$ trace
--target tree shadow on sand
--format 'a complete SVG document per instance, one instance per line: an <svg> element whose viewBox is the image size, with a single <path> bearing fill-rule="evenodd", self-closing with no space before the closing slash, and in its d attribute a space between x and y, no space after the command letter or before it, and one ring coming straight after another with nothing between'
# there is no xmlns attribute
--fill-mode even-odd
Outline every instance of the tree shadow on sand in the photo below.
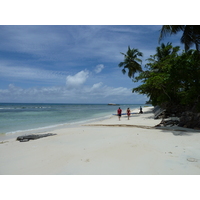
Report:
<svg viewBox="0 0 200 200"><path fill-rule="evenodd" d="M193 136L191 135L200 133L200 130L196 130L188 128L185 128L176 126L174 127L155 127L155 129L162 130L164 132L173 132L171 133L175 136Z"/></svg>

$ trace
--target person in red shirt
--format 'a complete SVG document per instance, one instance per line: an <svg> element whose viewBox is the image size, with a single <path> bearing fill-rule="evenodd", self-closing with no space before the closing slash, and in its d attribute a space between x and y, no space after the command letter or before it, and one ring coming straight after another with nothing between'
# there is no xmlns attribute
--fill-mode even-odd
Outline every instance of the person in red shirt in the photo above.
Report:
<svg viewBox="0 0 200 200"><path fill-rule="evenodd" d="M117 113L119 118L119 122L120 120L122 111L119 106L119 110L118 108Z"/></svg>
<svg viewBox="0 0 200 200"><path fill-rule="evenodd" d="M130 113L130 109L128 107L127 112L128 119L129 121Z"/></svg>

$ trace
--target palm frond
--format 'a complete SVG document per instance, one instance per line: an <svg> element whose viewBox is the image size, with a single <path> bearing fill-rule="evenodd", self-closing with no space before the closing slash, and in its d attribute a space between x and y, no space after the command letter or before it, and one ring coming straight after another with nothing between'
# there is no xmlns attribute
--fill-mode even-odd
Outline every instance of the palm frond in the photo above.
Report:
<svg viewBox="0 0 200 200"><path fill-rule="evenodd" d="M126 72L126 70L124 69L122 69L122 73L125 74Z"/></svg>
<svg viewBox="0 0 200 200"><path fill-rule="evenodd" d="M137 49L131 49L129 45L128 48L128 49L126 53L122 53L120 54L124 55L124 61L119 63L118 66L121 67L125 67L122 69L122 73L124 74L126 73L126 69L128 69L128 75L130 78L133 77L136 72L141 72L142 70L141 66L142 60L137 57L141 57L143 56L142 52L141 52Z"/></svg>
<svg viewBox="0 0 200 200"><path fill-rule="evenodd" d="M159 42L159 44L161 40L168 35L170 35L178 33L179 31L183 31L185 26L186 25L163 25L161 31L160 30Z"/></svg>
<svg viewBox="0 0 200 200"><path fill-rule="evenodd" d="M121 62L117 65L120 67L122 67L124 64L124 62Z"/></svg>

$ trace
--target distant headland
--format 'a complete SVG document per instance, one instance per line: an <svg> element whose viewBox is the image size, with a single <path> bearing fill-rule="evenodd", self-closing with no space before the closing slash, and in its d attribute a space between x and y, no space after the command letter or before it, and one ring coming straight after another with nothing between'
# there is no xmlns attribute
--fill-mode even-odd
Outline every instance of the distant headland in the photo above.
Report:
<svg viewBox="0 0 200 200"><path fill-rule="evenodd" d="M119 104L111 103L107 104L113 106L119 106Z"/></svg>

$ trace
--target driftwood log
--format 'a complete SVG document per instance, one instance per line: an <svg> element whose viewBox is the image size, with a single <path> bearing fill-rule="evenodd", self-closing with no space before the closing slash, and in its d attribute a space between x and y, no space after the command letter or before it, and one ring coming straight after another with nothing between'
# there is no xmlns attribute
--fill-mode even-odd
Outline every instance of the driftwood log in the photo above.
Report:
<svg viewBox="0 0 200 200"><path fill-rule="evenodd" d="M177 119L165 119L163 118L159 124L154 127L167 126L171 126L178 125L179 124L179 120Z"/></svg>
<svg viewBox="0 0 200 200"><path fill-rule="evenodd" d="M43 134L35 135L34 134L21 136L17 137L16 141L17 140L21 142L26 142L30 140L33 140L45 137L56 135L57 134L48 133L47 134Z"/></svg>

